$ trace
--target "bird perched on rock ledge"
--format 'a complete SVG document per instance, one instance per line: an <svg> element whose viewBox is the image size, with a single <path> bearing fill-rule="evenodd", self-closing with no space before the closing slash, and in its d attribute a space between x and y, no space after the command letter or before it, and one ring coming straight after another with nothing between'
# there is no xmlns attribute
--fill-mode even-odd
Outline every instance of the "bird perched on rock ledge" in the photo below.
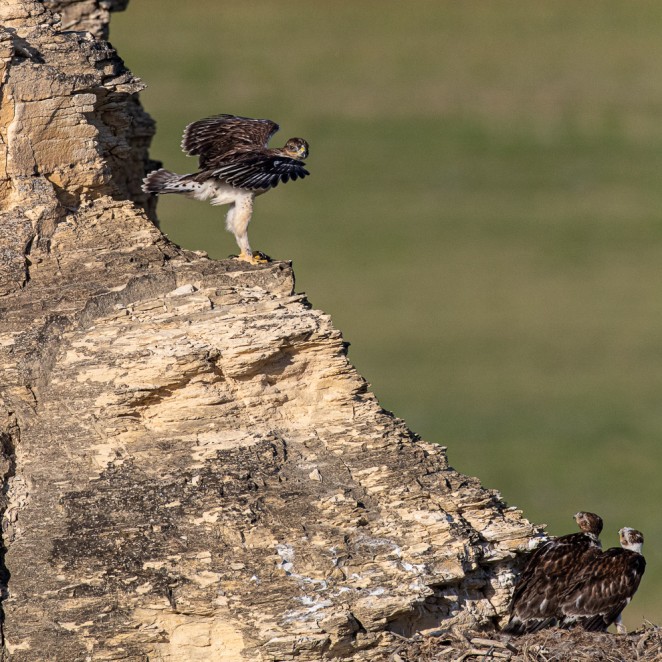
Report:
<svg viewBox="0 0 662 662"><path fill-rule="evenodd" d="M303 138L290 138L282 148L268 149L268 140L280 129L277 123L267 119L256 119L224 114L192 122L185 129L181 146L186 155L199 157L199 170L194 174L179 175L165 169L151 171L143 181L143 192L155 194L181 194L216 205L231 205L226 217L226 229L234 234L241 252L238 258L254 264L269 261L268 257L261 253L252 251L248 241L247 230L252 214L254 198L279 185L311 174L304 168L309 149L308 143Z"/></svg>
<svg viewBox="0 0 662 662"><path fill-rule="evenodd" d="M558 624L560 617L559 603L569 583L576 574L602 552L599 537L603 527L603 521L599 516L593 513L581 511L575 514L574 518L581 531L550 540L539 547L531 554L521 574L513 594L510 607L510 619L503 631L513 634L521 634L533 632Z"/></svg>

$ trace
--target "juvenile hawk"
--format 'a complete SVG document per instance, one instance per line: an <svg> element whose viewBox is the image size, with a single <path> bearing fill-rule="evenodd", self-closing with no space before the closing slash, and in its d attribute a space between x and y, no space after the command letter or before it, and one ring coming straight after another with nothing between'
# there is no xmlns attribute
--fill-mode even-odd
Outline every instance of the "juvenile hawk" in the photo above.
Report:
<svg viewBox="0 0 662 662"><path fill-rule="evenodd" d="M254 264L269 260L263 254L254 255L249 245L247 230L252 214L254 198L283 183L309 175L304 162L309 150L308 142L300 138L290 138L282 148L268 149L268 140L279 130L279 125L270 120L249 118L223 114L192 122L185 129L181 146L186 155L199 157L199 170L194 174L179 175L165 169L159 169L148 174L143 181L143 192L157 194L176 193L204 201L209 200L212 205L231 205L226 217L226 229L234 234L241 251L239 258Z"/></svg>
<svg viewBox="0 0 662 662"><path fill-rule="evenodd" d="M577 625L588 631L605 632L613 622L619 634L627 633L621 617L622 612L631 600L638 588L646 566L645 558L641 555L644 540L642 532L626 527L619 530L621 548L611 548L598 555L579 572L574 574L560 602L561 626L566 627Z"/></svg>
<svg viewBox="0 0 662 662"><path fill-rule="evenodd" d="M598 515L588 512L578 512L574 518L582 532L565 535L543 544L532 553L523 569L513 594L510 607L510 620L503 630L512 634L521 634L533 632L559 624L562 616L560 604L569 585L576 575L601 553L601 545L599 537L603 527L603 521Z"/></svg>

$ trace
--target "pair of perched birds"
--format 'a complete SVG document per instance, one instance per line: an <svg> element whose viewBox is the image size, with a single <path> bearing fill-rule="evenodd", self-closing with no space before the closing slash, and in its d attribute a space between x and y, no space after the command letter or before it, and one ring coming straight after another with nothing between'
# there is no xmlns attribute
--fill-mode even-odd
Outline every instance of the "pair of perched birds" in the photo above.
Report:
<svg viewBox="0 0 662 662"><path fill-rule="evenodd" d="M143 191L152 194L180 194L216 205L231 205L226 217L226 229L234 234L241 252L238 258L254 264L270 261L267 256L259 252L254 253L249 244L247 230L252 214L254 198L279 185L309 175L304 162L309 150L308 142L301 138L290 138L282 148L268 149L268 140L280 128L274 121L223 114L193 122L185 128L181 146L187 155L200 157L197 173L179 175L165 169L153 170L143 181Z"/></svg>
<svg viewBox="0 0 662 662"><path fill-rule="evenodd" d="M599 536L603 527L603 521L597 514L579 511L574 517L581 531L548 541L533 552L523 569L513 595L510 607L510 619L503 631L515 634L524 634L555 626L566 628L579 626L588 631L605 632L611 624L615 624L618 632L623 635L626 631L621 616L623 609L628 605L637 589L645 570L646 563L642 554L643 534L631 528L622 528L619 532L621 547L602 550Z"/></svg>

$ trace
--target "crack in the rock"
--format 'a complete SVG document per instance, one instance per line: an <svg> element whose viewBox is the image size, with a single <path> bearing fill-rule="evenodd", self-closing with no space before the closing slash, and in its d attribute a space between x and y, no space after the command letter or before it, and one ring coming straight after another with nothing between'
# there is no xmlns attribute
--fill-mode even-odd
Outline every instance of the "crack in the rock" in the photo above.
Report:
<svg viewBox="0 0 662 662"><path fill-rule="evenodd" d="M1 482L0 495L0 519L2 519L2 530L0 534L0 659L5 659L6 655L4 630L5 614L3 604L9 595L8 588L11 574L5 563L7 548L7 535L8 523L4 518L9 502L8 494L12 479L16 472L16 446L19 439L20 430L13 414L10 419L10 425L6 431L0 432L0 478Z"/></svg>
<svg viewBox="0 0 662 662"><path fill-rule="evenodd" d="M30 268L33 265L29 257L31 253L33 243L37 235L32 235L27 242L24 251L24 281L22 285L23 287L27 286L31 279Z"/></svg>

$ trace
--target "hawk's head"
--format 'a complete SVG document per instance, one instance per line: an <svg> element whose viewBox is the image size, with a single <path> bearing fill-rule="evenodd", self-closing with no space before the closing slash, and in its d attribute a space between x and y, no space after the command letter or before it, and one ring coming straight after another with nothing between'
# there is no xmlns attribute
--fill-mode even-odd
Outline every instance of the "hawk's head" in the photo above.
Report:
<svg viewBox="0 0 662 662"><path fill-rule="evenodd" d="M620 543L623 548L634 552L641 553L644 540L642 533L634 529L627 527L625 527L619 530Z"/></svg>
<svg viewBox="0 0 662 662"><path fill-rule="evenodd" d="M600 534L603 528L603 522L601 518L594 513L580 511L573 516L575 520L582 532L592 535L597 538Z"/></svg>
<svg viewBox="0 0 662 662"><path fill-rule="evenodd" d="M307 158L309 150L309 146L306 140L299 138L290 138L285 145L282 150L289 157L299 160Z"/></svg>

